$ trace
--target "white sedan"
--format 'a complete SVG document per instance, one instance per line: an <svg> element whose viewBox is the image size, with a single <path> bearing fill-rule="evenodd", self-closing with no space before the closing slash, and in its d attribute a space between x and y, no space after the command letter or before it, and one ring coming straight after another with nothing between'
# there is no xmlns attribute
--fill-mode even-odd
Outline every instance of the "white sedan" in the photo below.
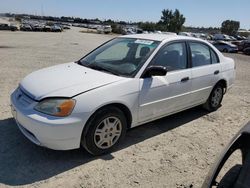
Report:
<svg viewBox="0 0 250 188"><path fill-rule="evenodd" d="M209 111L214 111L219 108L224 94L233 84L235 77L235 65L233 60L224 56L213 46L205 41L189 37L160 34L142 34L119 37L105 43L78 61L59 65L43 69L32 73L23 79L16 90L11 94L11 106L13 115L22 133L35 144L57 150L66 150L78 148L82 146L93 155L99 155L113 150L125 136L127 129L176 113L195 106L202 105Z"/></svg>

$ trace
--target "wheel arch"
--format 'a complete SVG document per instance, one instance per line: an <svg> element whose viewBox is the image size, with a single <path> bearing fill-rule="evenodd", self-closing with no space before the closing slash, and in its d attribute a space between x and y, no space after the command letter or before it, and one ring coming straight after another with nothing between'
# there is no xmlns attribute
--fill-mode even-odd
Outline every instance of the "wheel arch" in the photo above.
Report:
<svg viewBox="0 0 250 188"><path fill-rule="evenodd" d="M114 103L106 104L100 107L94 111L88 119L82 131L82 135L81 137L86 135L87 132L89 128L90 123L89 125L89 123L98 111L99 111L105 108L110 107L110 106L115 107L121 110L124 114L127 121L128 129L131 128L132 118L132 114L129 108L125 105L121 103L117 102L116 104L116 102Z"/></svg>
<svg viewBox="0 0 250 188"><path fill-rule="evenodd" d="M227 89L227 81L224 79L219 80L217 83L216 83L214 87L220 84L221 85L223 86L224 90L224 95L226 93Z"/></svg>

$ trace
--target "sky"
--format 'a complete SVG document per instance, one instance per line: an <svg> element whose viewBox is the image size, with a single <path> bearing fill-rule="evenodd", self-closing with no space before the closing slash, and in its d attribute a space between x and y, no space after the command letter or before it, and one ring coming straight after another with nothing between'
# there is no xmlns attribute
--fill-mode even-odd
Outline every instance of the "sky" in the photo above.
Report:
<svg viewBox="0 0 250 188"><path fill-rule="evenodd" d="M180 11L186 18L185 26L189 26L210 27L208 26L216 27L220 27L222 22L228 19L240 21L242 29L250 29L250 0L208 0L204 1L192 0L0 0L0 13L4 13L8 12L13 13L25 13L38 15L55 16L71 16L91 19L94 18L98 18L102 20L108 19L128 21L151 21L156 22L160 20L162 9L179 9Z"/></svg>

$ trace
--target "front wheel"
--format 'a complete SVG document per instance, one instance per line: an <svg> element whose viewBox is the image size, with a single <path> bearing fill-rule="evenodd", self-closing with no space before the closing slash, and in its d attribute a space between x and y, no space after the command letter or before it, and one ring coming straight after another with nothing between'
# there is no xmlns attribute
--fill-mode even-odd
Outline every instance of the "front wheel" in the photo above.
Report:
<svg viewBox="0 0 250 188"><path fill-rule="evenodd" d="M240 173L241 169L242 169L242 165L236 164L238 165L233 166L223 177L218 185L218 187L216 188L234 188Z"/></svg>
<svg viewBox="0 0 250 188"><path fill-rule="evenodd" d="M107 108L97 111L87 124L86 126L87 130L83 133L81 142L85 149L90 153L94 155L100 155L102 154L111 152L120 142L125 136L127 128L127 122L123 112L119 109L115 107L107 107Z"/></svg>
<svg viewBox="0 0 250 188"><path fill-rule="evenodd" d="M204 108L210 112L215 111L221 106L221 102L223 98L224 92L224 88L221 84L217 84L213 89L212 92L211 92L209 97L206 102L203 106Z"/></svg>

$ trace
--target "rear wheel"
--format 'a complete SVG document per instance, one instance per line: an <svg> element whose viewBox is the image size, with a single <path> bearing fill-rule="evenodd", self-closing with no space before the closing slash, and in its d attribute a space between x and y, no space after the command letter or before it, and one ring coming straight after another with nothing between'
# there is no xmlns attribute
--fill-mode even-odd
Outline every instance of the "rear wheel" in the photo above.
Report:
<svg viewBox="0 0 250 188"><path fill-rule="evenodd" d="M88 152L94 155L100 155L102 154L111 152L120 142L125 136L127 128L127 122L123 112L119 109L115 107L107 107L107 108L97 111L94 115L90 120L86 126L87 128L83 134L81 143Z"/></svg>
<svg viewBox="0 0 250 188"><path fill-rule="evenodd" d="M224 87L220 84L217 84L213 89L208 99L204 105L202 106L206 109L211 112L214 111L215 111L221 106L221 102L223 98L224 91Z"/></svg>

